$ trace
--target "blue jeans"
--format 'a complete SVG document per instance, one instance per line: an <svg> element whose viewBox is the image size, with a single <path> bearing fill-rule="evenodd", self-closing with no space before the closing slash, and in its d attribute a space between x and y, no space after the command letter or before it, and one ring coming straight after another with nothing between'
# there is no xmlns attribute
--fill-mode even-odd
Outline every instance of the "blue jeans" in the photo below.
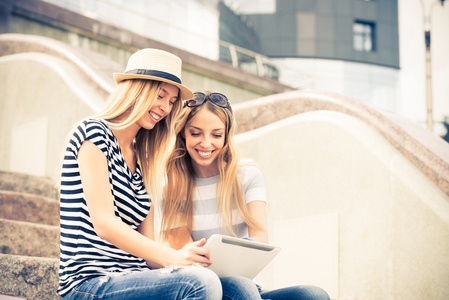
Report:
<svg viewBox="0 0 449 300"><path fill-rule="evenodd" d="M220 281L216 274L209 270L201 267L177 267L173 268L167 268L158 270L138 271L127 273L111 273L107 276L100 276L85 281L77 286L62 298L64 300L87 299L113 299L128 300L151 299L222 299L222 290Z"/></svg>
<svg viewBox="0 0 449 300"><path fill-rule="evenodd" d="M268 291L259 291L257 285L251 279L240 277L228 277L224 278L220 278L223 290L223 300L245 300L260 299L283 300L291 299L304 300L328 300L330 299L327 293L319 287L307 285L301 286L295 286Z"/></svg>

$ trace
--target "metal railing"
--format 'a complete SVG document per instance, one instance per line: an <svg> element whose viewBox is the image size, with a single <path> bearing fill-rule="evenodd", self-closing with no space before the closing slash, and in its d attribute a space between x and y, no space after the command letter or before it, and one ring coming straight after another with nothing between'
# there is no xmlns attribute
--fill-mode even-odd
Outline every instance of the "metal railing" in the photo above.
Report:
<svg viewBox="0 0 449 300"><path fill-rule="evenodd" d="M231 64L235 67L256 74L260 76L271 78L277 80L279 79L279 69L274 62L267 57L255 52L245 49L224 41L219 41L219 57L220 61L227 62Z"/></svg>

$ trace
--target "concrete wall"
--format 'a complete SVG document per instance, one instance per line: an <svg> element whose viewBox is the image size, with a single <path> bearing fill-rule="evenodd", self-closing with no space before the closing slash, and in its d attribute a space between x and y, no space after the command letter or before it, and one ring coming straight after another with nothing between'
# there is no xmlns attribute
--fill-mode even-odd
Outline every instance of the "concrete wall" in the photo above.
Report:
<svg viewBox="0 0 449 300"><path fill-rule="evenodd" d="M59 178L60 167L63 157L66 139L71 128L81 119L91 115L104 105L104 99L98 92L93 89L73 66L63 59L41 53L21 53L0 58L0 126L1 140L0 169L42 176L49 176L55 179Z"/></svg>
<svg viewBox="0 0 449 300"><path fill-rule="evenodd" d="M325 111L314 111L305 113L238 135L237 139L245 157L250 157L258 161L265 173L269 194L269 224L270 242L284 248L279 255L258 279L269 288L295 284L316 284L326 289L333 299L447 299L449 295L447 281L449 274L449 196L438 188L382 136L370 126L358 119L339 112Z"/></svg>

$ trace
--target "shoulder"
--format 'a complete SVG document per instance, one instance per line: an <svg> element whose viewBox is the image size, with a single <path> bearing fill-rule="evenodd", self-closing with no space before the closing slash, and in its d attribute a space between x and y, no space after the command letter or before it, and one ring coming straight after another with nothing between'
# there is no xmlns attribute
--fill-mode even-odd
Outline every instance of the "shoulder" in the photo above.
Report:
<svg viewBox="0 0 449 300"><path fill-rule="evenodd" d="M70 140L70 144L75 147L76 151L77 152L83 142L87 140L91 141L93 143L103 151L111 145L111 140L113 139L113 135L112 131L104 120L90 118L92 119L86 119L80 122L74 130Z"/></svg>
<svg viewBox="0 0 449 300"><path fill-rule="evenodd" d="M257 163L257 162L252 159L248 159L246 158L239 161L238 174L239 177L242 182L246 182L254 180L263 180L264 176L261 168Z"/></svg>
<svg viewBox="0 0 449 300"><path fill-rule="evenodd" d="M258 173L262 174L262 170L260 166L255 160L248 158L242 158L244 159L240 159L238 166L238 172L240 173L244 173L249 172Z"/></svg>
<svg viewBox="0 0 449 300"><path fill-rule="evenodd" d="M262 171L260 167L254 160L244 159L239 162L238 174L243 194L244 194L246 203L257 200L263 201L267 201L266 189L265 178Z"/></svg>
<svg viewBox="0 0 449 300"><path fill-rule="evenodd" d="M104 120L92 118L88 118L81 121L76 125L74 130L73 133L75 135L79 135L81 134L85 139L87 135L92 134L92 132L101 132L106 133L110 130L109 127Z"/></svg>
<svg viewBox="0 0 449 300"><path fill-rule="evenodd" d="M92 119L87 119L83 121L83 123L86 129L86 132L92 134L98 133L99 134L109 135L111 134L111 130L106 121L105 121L101 119L97 119L91 118Z"/></svg>
<svg viewBox="0 0 449 300"><path fill-rule="evenodd" d="M109 141L113 139L113 133L105 120L92 118L91 119L87 119L83 121L79 128L83 131L85 135L85 139L91 140L94 144L103 143Z"/></svg>

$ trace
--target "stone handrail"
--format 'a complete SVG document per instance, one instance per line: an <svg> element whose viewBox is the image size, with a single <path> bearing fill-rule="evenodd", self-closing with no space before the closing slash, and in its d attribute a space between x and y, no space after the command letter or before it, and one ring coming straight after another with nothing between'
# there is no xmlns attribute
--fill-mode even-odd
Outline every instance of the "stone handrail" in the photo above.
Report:
<svg viewBox="0 0 449 300"><path fill-rule="evenodd" d="M309 90L300 90L273 95L233 105L237 121L237 133L249 131L291 116L310 111L325 110L340 112L357 118L365 122L374 128L437 186L446 194L449 195L449 145L440 137L410 121L392 113L378 110L358 101L340 95Z"/></svg>
<svg viewBox="0 0 449 300"><path fill-rule="evenodd" d="M114 62L105 56L70 45L47 37L30 35L16 34L0 34L0 56L4 56L9 55L26 52L38 52L47 54L64 59L78 69L88 82L91 82L96 91L106 99L113 90L116 85L112 75L113 72L121 72L124 68L119 64Z"/></svg>

